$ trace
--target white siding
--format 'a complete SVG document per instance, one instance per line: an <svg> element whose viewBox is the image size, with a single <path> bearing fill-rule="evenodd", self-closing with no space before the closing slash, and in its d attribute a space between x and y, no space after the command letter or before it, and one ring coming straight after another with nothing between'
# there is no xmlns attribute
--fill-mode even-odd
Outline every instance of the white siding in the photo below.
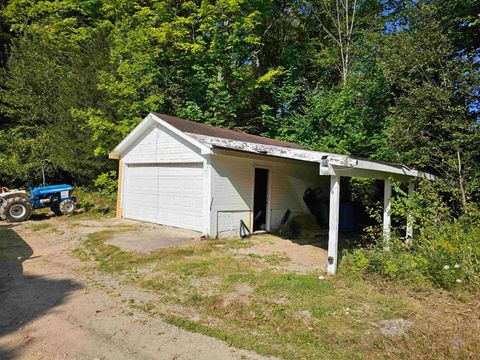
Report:
<svg viewBox="0 0 480 360"><path fill-rule="evenodd" d="M295 161L284 160L267 157L254 156L246 154L243 156L236 156L214 155L212 159L212 190L211 235L221 237L239 236L240 219L244 221L251 230L252 228L253 191L254 183L254 167L261 167L268 168L270 172L270 229L274 229L279 226L282 218L288 208L292 212L291 216L309 212L303 200L304 191L309 187L313 188L322 187L328 190L328 178L319 176L319 165L314 163L302 163Z"/></svg>
<svg viewBox="0 0 480 360"><path fill-rule="evenodd" d="M239 226L241 219L245 224L249 224L251 211L249 210L242 211L217 211L217 226L218 230L217 237L220 238L230 238L239 236Z"/></svg>
<svg viewBox="0 0 480 360"><path fill-rule="evenodd" d="M137 143L132 146L128 152L124 155L122 159L124 163L146 163L169 162L200 162L205 159L200 155L200 150L162 126L158 125L146 133Z"/></svg>
<svg viewBox="0 0 480 360"><path fill-rule="evenodd" d="M253 167L249 160L236 157L227 157L215 155L212 158L212 172L211 176L212 180L211 218L210 231L211 236L223 238L238 236L240 220L243 220L250 229L251 215L250 217L253 201Z"/></svg>
<svg viewBox="0 0 480 360"><path fill-rule="evenodd" d="M328 191L328 177L323 177L319 175L319 165L315 164L292 162L292 163L283 165L275 166L272 173L271 194L271 228L274 229L279 226L284 215L288 208L292 211L291 217L310 212L303 200L304 191L309 187L313 189L320 187Z"/></svg>

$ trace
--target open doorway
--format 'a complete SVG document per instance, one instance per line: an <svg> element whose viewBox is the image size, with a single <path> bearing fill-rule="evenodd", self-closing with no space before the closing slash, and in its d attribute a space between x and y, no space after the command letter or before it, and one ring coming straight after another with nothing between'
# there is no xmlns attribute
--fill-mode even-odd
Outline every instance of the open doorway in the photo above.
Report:
<svg viewBox="0 0 480 360"><path fill-rule="evenodd" d="M253 231L263 230L267 230L267 221L268 186L269 170L262 168L255 168L254 191L254 208L253 214L254 218L253 225Z"/></svg>

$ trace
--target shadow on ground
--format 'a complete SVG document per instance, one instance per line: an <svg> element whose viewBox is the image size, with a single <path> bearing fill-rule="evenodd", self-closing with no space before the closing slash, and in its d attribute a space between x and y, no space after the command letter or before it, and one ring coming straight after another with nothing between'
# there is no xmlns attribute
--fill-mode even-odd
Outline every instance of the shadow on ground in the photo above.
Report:
<svg viewBox="0 0 480 360"><path fill-rule="evenodd" d="M32 221L41 221L46 220L57 216L52 213L46 212L34 212L31 216L29 220Z"/></svg>
<svg viewBox="0 0 480 360"><path fill-rule="evenodd" d="M328 252L328 244L329 232L328 227L320 226L313 221L309 216L297 218L295 228L293 229L288 226L282 228L278 231L273 232L274 235L302 246L307 245L316 247ZM362 237L362 231L346 232L339 231L338 236L338 265L340 265L344 254L344 250L350 250L358 246Z"/></svg>
<svg viewBox="0 0 480 360"><path fill-rule="evenodd" d="M63 303L71 291L81 288L80 284L70 279L51 279L41 276L24 275L23 270L23 261L34 260L32 248L16 233L14 225L0 225L0 338L21 328L36 318L41 316ZM0 348L0 359L9 359L15 357L15 349L8 350Z"/></svg>

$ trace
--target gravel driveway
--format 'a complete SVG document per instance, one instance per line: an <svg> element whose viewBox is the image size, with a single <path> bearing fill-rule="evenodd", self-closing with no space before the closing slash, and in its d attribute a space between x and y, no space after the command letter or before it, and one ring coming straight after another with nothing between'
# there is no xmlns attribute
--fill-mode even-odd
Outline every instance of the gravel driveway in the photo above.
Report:
<svg viewBox="0 0 480 360"><path fill-rule="evenodd" d="M0 359L180 359L259 359L264 358L251 352L230 347L225 343L200 334L193 334L166 323L157 317L151 317L131 305L133 300L152 295L143 291L123 285L107 275L91 271L86 273L79 270L84 264L70 255L87 233L120 228L125 225L136 226L140 235L142 227L137 223L112 219L90 220L78 220L74 218L51 218L38 221L31 221L17 225L0 224Z"/></svg>

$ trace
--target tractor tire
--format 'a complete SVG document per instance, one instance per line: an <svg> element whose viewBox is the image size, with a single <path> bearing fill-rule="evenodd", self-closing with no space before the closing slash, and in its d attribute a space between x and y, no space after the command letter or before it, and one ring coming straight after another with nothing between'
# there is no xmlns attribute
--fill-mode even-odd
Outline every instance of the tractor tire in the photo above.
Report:
<svg viewBox="0 0 480 360"><path fill-rule="evenodd" d="M62 215L70 215L74 213L76 208L76 204L74 201L70 200L63 200L59 205L59 209Z"/></svg>
<svg viewBox="0 0 480 360"><path fill-rule="evenodd" d="M2 205L0 209L0 214L1 218L9 222L21 222L26 221L30 218L33 208L28 198L21 196L17 197L12 197L5 200Z"/></svg>

